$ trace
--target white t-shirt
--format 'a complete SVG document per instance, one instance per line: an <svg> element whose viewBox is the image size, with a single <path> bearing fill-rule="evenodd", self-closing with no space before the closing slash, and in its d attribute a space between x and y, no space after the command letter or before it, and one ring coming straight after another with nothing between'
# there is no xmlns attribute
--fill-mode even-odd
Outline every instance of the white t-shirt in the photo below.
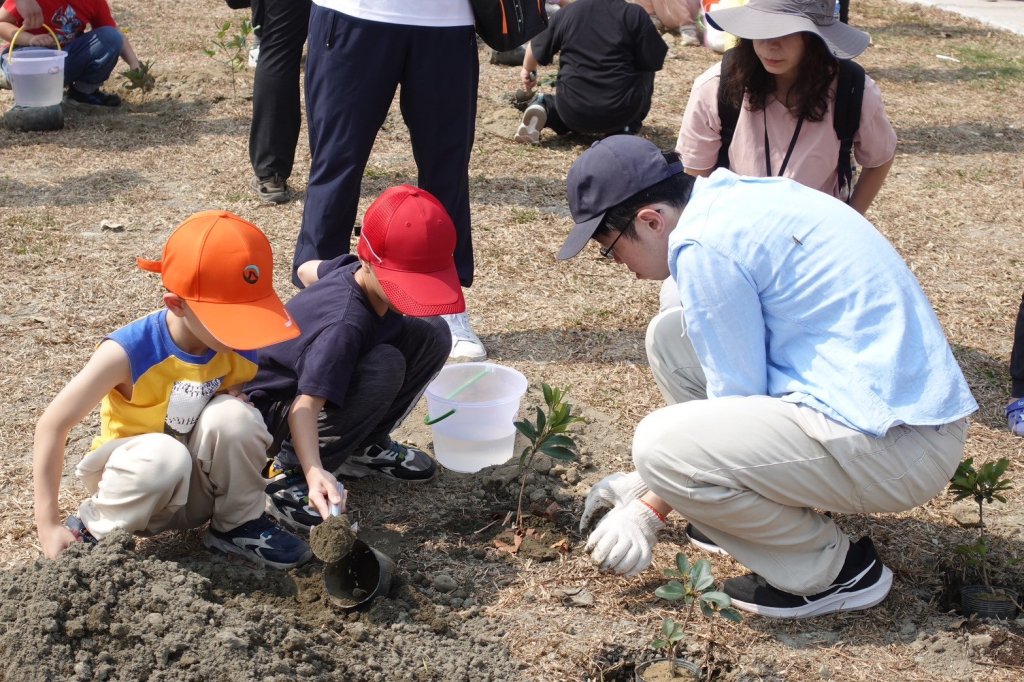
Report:
<svg viewBox="0 0 1024 682"><path fill-rule="evenodd" d="M373 21L393 24L434 27L470 26L475 24L469 0L312 0L319 6L337 11L353 17Z"/></svg>
<svg viewBox="0 0 1024 682"><path fill-rule="evenodd" d="M778 174L796 127L797 120L782 103L769 96L765 111L749 111L744 103L740 110L729 152L730 169L737 174L758 177L766 176L764 139L766 125L773 174ZM706 170L715 167L721 143L721 123L718 112L718 93L721 63L717 63L696 78L684 113L676 147L687 169ZM833 127L834 85L824 119L816 122L804 121L784 176L833 196L839 194L837 164L840 142ZM896 135L886 115L878 85L866 75L859 128L853 139L854 159L864 168L880 167L894 157L897 140Z"/></svg>

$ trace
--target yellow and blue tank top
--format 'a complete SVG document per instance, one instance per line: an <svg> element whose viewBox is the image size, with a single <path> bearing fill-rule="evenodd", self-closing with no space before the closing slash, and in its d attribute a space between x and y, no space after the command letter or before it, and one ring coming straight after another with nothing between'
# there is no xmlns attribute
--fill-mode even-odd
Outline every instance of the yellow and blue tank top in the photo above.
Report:
<svg viewBox="0 0 1024 682"><path fill-rule="evenodd" d="M149 433L164 433L186 443L201 411L221 389L245 383L254 377L257 370L256 353L244 351L222 353L211 350L199 356L186 353L174 343L167 326L167 309L162 309L132 322L105 337L121 346L127 354L130 362L133 388L131 400L127 400L118 390L112 390L103 400L101 406L101 433L93 440L92 450L110 440Z"/></svg>

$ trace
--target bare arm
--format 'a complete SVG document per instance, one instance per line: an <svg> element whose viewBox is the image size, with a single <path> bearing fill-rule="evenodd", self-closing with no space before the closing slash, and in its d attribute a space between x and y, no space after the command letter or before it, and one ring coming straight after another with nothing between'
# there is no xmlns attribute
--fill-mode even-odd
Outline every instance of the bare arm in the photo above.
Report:
<svg viewBox="0 0 1024 682"><path fill-rule="evenodd" d="M319 265L324 261L320 260L311 260L303 263L298 267L296 273L300 281L307 287L319 280L318 269Z"/></svg>
<svg viewBox="0 0 1024 682"><path fill-rule="evenodd" d="M884 183L894 159L890 159L889 161L875 168L862 168L849 200L849 205L863 215L867 210Z"/></svg>
<svg viewBox="0 0 1024 682"><path fill-rule="evenodd" d="M334 476L323 468L319 450L319 416L326 400L320 397L300 394L293 401L288 417L288 422L293 445L309 487L309 500L324 519L329 517L329 504L340 504L341 497L337 489L337 482Z"/></svg>
<svg viewBox="0 0 1024 682"><path fill-rule="evenodd" d="M124 34L122 48L120 54L121 59L124 60L130 69L134 70L139 68L140 64L139 60L127 36Z"/></svg>
<svg viewBox="0 0 1024 682"><path fill-rule="evenodd" d="M524 89L528 91L532 89L536 84L536 74L539 64L535 58L532 51L532 44L528 42L526 45L524 60L521 70L521 79Z"/></svg>
<svg viewBox="0 0 1024 682"><path fill-rule="evenodd" d="M105 340L97 349L85 366L57 395L43 413L36 426L33 453L34 505L37 530L44 554L48 558L54 558L76 538L61 523L58 500L60 479L63 470L66 438L71 428L85 418L104 396L117 386L131 382L130 366L126 353L118 344Z"/></svg>
<svg viewBox="0 0 1024 682"><path fill-rule="evenodd" d="M15 5L23 20L24 27L28 30L38 28L43 25L43 17L41 8L36 0L15 0Z"/></svg>

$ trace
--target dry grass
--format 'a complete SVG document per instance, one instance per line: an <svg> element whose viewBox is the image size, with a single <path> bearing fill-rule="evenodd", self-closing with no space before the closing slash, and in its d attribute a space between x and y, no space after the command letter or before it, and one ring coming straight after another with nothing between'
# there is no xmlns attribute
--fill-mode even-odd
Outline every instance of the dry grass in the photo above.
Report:
<svg viewBox="0 0 1024 682"><path fill-rule="evenodd" d="M101 335L159 304L159 282L133 267L135 255L156 255L171 228L195 210L224 207L252 220L268 233L277 252L279 292L291 290L285 276L301 215L302 200L278 207L261 207L248 190L248 100L233 98L226 73L200 52L222 19L244 17L212 2L183 27L179 2L121 0L113 7L143 60L155 59L158 90L112 114L69 113L64 131L36 135L0 130L6 161L0 173L0 346L0 376L4 381L0 415L0 542L5 566L27 563L38 554L29 500L32 430L43 407L84 362ZM879 0L854 3L852 21L873 33L874 45L860 60L879 84L900 139L896 163L869 216L910 263L937 310L981 406L969 436L967 454L981 460L1008 455L1015 461L1010 473L1023 481L1019 441L1006 434L1000 411L1009 387L1005 370L1021 287L1019 247L1024 201L1020 185L1024 144L1024 40L936 10ZM573 399L605 418L618 439L592 444L592 461L604 472L628 466L628 435L641 417L661 405L642 351L645 324L657 309L657 284L638 282L588 253L564 265L553 257L569 226L564 195L564 174L589 141L545 135L545 145L529 149L510 142L519 113L506 104L519 70L488 65L482 50L477 142L470 172L478 280L467 296L472 316L495 361L517 367L533 381L572 387ZM933 596L941 587L937 562L964 533L953 524L944 498L909 513L884 517L843 517L840 522L852 535L870 530L898 577L893 593L883 608L806 623L775 623L757 619L718 628L719 660L752 679L1020 679L1021 669L970 661L985 657L965 652L951 669L938 668L912 641L920 633L962 634L957 620L939 613ZM659 581L655 571L633 580L596 575L578 551L560 563L525 566L511 585L501 586L489 611L508 623L509 645L534 674L577 679L611 666L616 652L642 649L664 612L650 594ZM672 48L672 57L656 82L656 101L644 134L663 147L672 146L692 79L717 58L707 50ZM364 178L362 209L388 185L416 179L402 118L394 110L382 130ZM1019 556L1023 548L1019 488L992 522ZM593 609L567 609L550 596L553 586L585 586L596 597ZM67 469L81 456L96 425L95 414L72 432ZM656 550L656 566L668 565L681 537L679 523ZM291 185L304 190L309 151L302 140ZM63 512L73 511L83 491L69 479L61 498ZM125 224L124 233L101 231L102 218ZM724 577L741 569L719 561L715 570ZM251 71L240 74L239 93L250 89ZM701 625L700 641L712 635Z"/></svg>

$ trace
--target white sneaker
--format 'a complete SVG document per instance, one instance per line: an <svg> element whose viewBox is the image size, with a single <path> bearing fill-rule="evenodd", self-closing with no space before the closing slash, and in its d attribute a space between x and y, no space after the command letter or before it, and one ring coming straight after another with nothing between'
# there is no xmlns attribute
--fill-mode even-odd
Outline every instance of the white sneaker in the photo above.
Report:
<svg viewBox="0 0 1024 682"><path fill-rule="evenodd" d="M539 144L541 131L545 125L547 116L544 106L540 104L533 104L525 109L521 123L518 127L515 137L515 141L524 144Z"/></svg>
<svg viewBox="0 0 1024 682"><path fill-rule="evenodd" d="M249 68L255 69L257 67L259 55L260 47L258 43L249 50L248 57L248 64Z"/></svg>
<svg viewBox="0 0 1024 682"><path fill-rule="evenodd" d="M487 353L485 348L479 338L472 329L467 313L454 314L442 316L448 325L452 335L452 349L449 356L451 359L460 360L477 361L486 359Z"/></svg>

